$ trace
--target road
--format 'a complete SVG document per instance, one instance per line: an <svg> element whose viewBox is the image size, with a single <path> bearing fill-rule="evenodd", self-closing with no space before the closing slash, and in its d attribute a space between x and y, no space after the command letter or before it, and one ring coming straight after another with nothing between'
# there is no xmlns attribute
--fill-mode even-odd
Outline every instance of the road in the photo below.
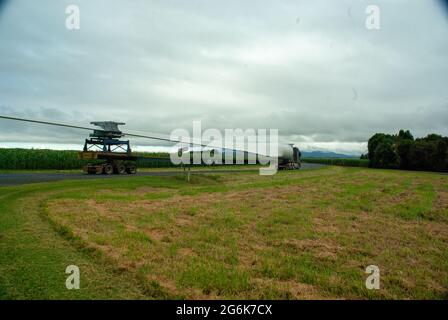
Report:
<svg viewBox="0 0 448 320"><path fill-rule="evenodd" d="M67 180L86 179L117 179L127 177L132 177L129 175L89 175L82 173L2 173L0 176L0 186L9 186L33 183ZM192 170L191 174L229 173L253 171L258 171L258 169L222 169L224 170L216 169L203 169L199 170ZM184 172L179 169L178 170L141 172L132 176L171 176L181 174ZM307 170L320 168L325 165L319 164L303 163L301 170Z"/></svg>

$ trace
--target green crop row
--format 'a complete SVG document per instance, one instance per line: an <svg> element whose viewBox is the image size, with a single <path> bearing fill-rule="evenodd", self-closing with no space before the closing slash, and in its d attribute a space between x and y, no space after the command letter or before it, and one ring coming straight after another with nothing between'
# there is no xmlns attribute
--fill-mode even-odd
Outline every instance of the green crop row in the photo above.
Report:
<svg viewBox="0 0 448 320"><path fill-rule="evenodd" d="M0 169L7 170L40 170L53 169L60 170L79 169L89 161L78 159L78 151L66 150L29 149L18 149L0 148ZM169 154L161 153L137 153L137 155L154 158L147 158L136 161L139 167L153 168L174 166L170 163Z"/></svg>
<svg viewBox="0 0 448 320"><path fill-rule="evenodd" d="M347 158L304 158L303 157L302 162L309 163L315 163L331 165L343 166L352 167L368 167L369 165L369 160L365 159Z"/></svg>

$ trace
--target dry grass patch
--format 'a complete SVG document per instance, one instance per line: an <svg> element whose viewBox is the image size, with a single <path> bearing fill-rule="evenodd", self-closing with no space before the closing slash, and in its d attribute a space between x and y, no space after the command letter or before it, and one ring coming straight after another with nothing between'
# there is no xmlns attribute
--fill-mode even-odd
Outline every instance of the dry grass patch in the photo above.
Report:
<svg viewBox="0 0 448 320"><path fill-rule="evenodd" d="M112 199L54 199L47 202L48 216L57 223L68 227L87 244L97 248L150 283L152 289L171 296L194 298L268 298L281 299L316 298L446 298L448 276L447 177L425 174L363 169L334 168L312 172L281 174L271 178L245 174L222 178L218 183L212 179L174 190L165 190L154 187L140 187L128 193L136 199L125 203ZM379 265L382 277L382 290L372 291L365 289L365 267L371 264ZM173 192L169 197L153 199L144 198L150 193Z"/></svg>

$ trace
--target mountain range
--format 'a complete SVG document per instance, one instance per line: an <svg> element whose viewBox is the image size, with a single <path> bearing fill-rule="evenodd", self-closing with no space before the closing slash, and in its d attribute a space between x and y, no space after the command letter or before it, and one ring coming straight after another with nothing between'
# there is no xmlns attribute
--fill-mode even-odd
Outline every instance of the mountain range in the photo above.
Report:
<svg viewBox="0 0 448 320"><path fill-rule="evenodd" d="M302 155L302 158L359 158L359 156L354 155L350 155L326 151L301 151Z"/></svg>

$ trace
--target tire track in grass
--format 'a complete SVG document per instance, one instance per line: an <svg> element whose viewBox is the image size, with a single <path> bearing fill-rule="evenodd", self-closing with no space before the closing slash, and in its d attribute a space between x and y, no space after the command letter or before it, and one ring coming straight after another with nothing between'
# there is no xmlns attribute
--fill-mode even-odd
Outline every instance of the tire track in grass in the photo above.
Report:
<svg viewBox="0 0 448 320"><path fill-rule="evenodd" d="M103 259L83 250L72 242L60 236L42 216L43 205L47 197L57 191L58 187L52 185L48 187L29 187L24 190L10 190L1 196L0 209L0 299L127 299L132 298L137 299L148 298L135 276L123 271L117 270ZM72 263L80 268L80 290L68 290L65 286L66 275L65 268ZM154 298L158 298L158 292L145 290Z"/></svg>

